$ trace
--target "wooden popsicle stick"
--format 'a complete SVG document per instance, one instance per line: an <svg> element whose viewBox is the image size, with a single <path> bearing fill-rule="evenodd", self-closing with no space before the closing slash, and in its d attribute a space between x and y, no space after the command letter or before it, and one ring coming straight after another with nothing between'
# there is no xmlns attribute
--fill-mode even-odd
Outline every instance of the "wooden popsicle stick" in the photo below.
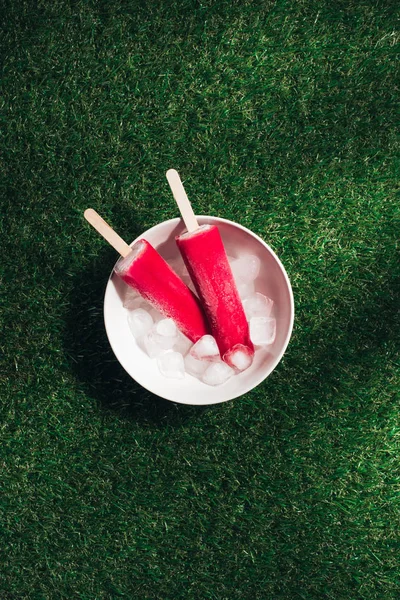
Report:
<svg viewBox="0 0 400 600"><path fill-rule="evenodd" d="M166 172L166 176L175 200L177 204L186 227L189 232L195 231L199 226L190 202L188 199L178 172L175 169L171 169Z"/></svg>
<svg viewBox="0 0 400 600"><path fill-rule="evenodd" d="M96 211L91 208L85 210L84 215L85 218L122 257L126 257L131 251L131 247L112 229Z"/></svg>

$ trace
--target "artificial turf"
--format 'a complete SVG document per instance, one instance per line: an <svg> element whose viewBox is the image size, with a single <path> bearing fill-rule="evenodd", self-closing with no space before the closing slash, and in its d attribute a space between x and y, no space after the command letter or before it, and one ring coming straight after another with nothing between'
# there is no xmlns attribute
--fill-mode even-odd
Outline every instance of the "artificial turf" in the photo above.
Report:
<svg viewBox="0 0 400 600"><path fill-rule="evenodd" d="M398 165L398 2L393 0L249 1L0 1L1 13L1 280L0 577L0 599L249 599L398 599L400 595L400 444L398 351L399 281L396 169ZM92 205L129 241L160 221L177 215L164 175L170 167L180 170L196 212L230 218L253 230L271 245L283 262L292 281L296 310L295 331L283 361L264 383L238 400L210 407L189 407L164 401L143 390L121 370L107 342L101 313L104 289L116 256L83 220L83 209Z"/></svg>

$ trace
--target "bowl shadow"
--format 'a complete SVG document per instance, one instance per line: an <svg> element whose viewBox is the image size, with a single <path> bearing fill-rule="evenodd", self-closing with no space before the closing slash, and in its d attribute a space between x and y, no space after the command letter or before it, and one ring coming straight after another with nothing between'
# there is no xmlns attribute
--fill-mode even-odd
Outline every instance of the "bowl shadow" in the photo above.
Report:
<svg viewBox="0 0 400 600"><path fill-rule="evenodd" d="M378 369L382 369L382 360L393 361L393 345L398 347L399 335L400 272L397 261L387 265L387 274L380 278L379 285L372 286L369 295L351 306L350 300L346 295L336 298L336 318L329 318L312 332L296 334L295 328L291 347L285 358L283 368L280 377L271 379L270 384L271 397L283 397L277 392L281 385L279 378L284 377L284 398L294 393L301 400L293 405L297 421L308 420L315 414L319 415L331 407L335 410L337 405L337 395L343 393L352 398L356 397L365 412L369 404L365 390L359 396L357 387L364 388ZM313 314L307 310L307 306L298 305L297 320L303 330L313 318ZM362 288L362 283L370 276L369 269L359 269L354 284ZM301 348L305 349L304 353L299 352Z"/></svg>
<svg viewBox="0 0 400 600"><path fill-rule="evenodd" d="M107 283L106 273L110 273L116 261L115 251L110 248L104 248L83 270L76 274L73 280L73 291L68 301L69 308L66 320L63 339L66 357L78 382L88 396L97 401L103 410L117 413L122 417L162 425L171 425L178 427L196 415L197 416L209 407L205 406L193 406L175 403L164 399L146 390L128 375L116 358L109 343L104 325L103 310L104 296Z"/></svg>

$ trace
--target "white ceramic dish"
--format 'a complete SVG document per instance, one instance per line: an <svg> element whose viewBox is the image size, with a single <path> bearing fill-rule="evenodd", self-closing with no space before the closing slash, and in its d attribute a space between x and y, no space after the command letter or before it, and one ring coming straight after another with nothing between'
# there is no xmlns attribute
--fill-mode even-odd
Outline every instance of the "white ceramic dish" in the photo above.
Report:
<svg viewBox="0 0 400 600"><path fill-rule="evenodd" d="M269 246L259 237L244 227L231 221L211 216L197 216L199 224L214 224L218 225L228 255L235 256L245 253L256 254L261 260L260 274L256 282L256 289L274 300L274 315L277 321L277 332L275 342L271 345L257 350L252 366L242 373L233 377L224 384L216 387L209 386L187 374L183 380L168 379L161 375L158 369L156 359L150 359L138 345L130 331L127 320L127 311L123 306L123 299L127 286L113 272L110 276L105 293L104 306L105 326L110 344L119 362L131 377L149 391L163 398L179 403L194 405L205 405L223 402L236 398L253 389L269 376L282 358L291 337L294 317L294 306L293 295L289 279L281 262ZM144 238L154 246L165 259L180 256L175 241L175 236L186 230L180 217L160 223L145 232L136 239Z"/></svg>

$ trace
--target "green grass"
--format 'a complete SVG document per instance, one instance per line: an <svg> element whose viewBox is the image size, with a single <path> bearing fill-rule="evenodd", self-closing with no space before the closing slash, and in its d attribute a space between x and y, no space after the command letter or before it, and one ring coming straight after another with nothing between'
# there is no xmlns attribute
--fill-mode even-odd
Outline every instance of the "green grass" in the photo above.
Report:
<svg viewBox="0 0 400 600"><path fill-rule="evenodd" d="M398 173L398 3L392 0L262 2L238 1L1 1L1 41L1 288L0 599L200 599L219 600L398 599L400 595L400 445L398 349L399 336ZM175 405L145 392L121 370L108 345L102 319L102 295L116 255L81 218L88 205L102 213L127 240L177 212L163 173L172 166L180 171L197 214L212 214L236 220L264 238L282 259L292 281L296 307L294 336L280 365L262 385L238 400L208 408Z"/></svg>

